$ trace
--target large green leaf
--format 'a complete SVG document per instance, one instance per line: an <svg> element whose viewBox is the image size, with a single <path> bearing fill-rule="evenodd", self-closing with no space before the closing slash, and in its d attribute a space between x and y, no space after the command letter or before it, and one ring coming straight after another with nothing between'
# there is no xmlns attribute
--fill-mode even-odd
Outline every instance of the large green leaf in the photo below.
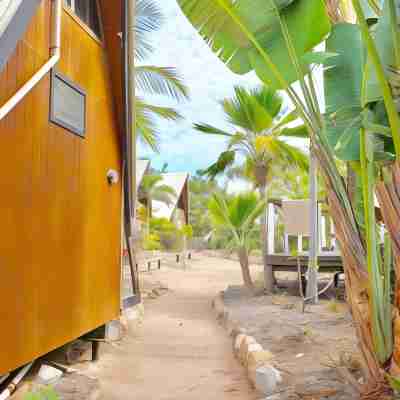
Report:
<svg viewBox="0 0 400 400"><path fill-rule="evenodd" d="M329 32L331 27L324 3L320 0L299 0L283 10L281 16L287 26L292 43L298 57L302 62L304 67L316 62L316 57L312 57L309 52L322 41ZM290 84L298 80L298 75L290 56L278 19L278 17L265 33L257 35L257 38L270 57L273 63L278 67L280 72L288 83ZM283 89L282 85L277 82L271 70L267 68L264 61L256 49L252 49L250 53L250 60L252 65L260 79L267 84L276 89ZM304 68L305 74L308 68ZM317 56L322 56L319 52Z"/></svg>
<svg viewBox="0 0 400 400"><path fill-rule="evenodd" d="M275 7L276 6L285 21L292 36L293 44L299 58L316 46L329 33L330 25L323 0L186 0L177 0L184 13L217 55L235 73L243 74L255 69L261 79L274 88L282 88L275 76L268 68L249 37L250 34L263 48L289 84L298 79L292 62L289 56Z"/></svg>
<svg viewBox="0 0 400 400"><path fill-rule="evenodd" d="M390 12L389 1L385 1L383 10L383 14L380 18L375 28L374 37L379 56L383 65L386 70L390 67L396 65L392 31L390 20ZM368 58L365 72L364 83L364 92L363 97L364 105L373 102L380 100L383 98L378 79L374 68L369 58ZM397 0L396 3L398 9L400 2Z"/></svg>
<svg viewBox="0 0 400 400"><path fill-rule="evenodd" d="M361 123L361 93L364 59L361 35L358 25L342 23L334 26L330 35L326 42L326 51L339 54L328 62L328 67L324 72L324 85L326 109L326 130L329 143L335 150L337 155L340 159L348 161L359 160L360 154L360 138L359 134Z"/></svg>

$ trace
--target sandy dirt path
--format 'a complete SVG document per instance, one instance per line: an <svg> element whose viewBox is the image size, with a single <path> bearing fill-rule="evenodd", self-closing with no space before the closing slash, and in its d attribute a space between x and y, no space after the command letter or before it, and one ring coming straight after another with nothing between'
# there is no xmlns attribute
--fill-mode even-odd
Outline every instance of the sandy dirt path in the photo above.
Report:
<svg viewBox="0 0 400 400"><path fill-rule="evenodd" d="M228 284L237 284L241 281L239 267L236 261L222 260L195 255L187 271L182 271L173 263L159 271L144 275L146 282L161 282L169 287L168 293L158 299L147 301L145 305L145 316L143 324L118 347L108 347L102 357L101 361L91 368L91 374L100 379L106 400L228 400L232 399L251 400L259 398L248 385L243 369L233 357L231 340L217 322L210 306L212 299L219 290L225 289Z"/></svg>

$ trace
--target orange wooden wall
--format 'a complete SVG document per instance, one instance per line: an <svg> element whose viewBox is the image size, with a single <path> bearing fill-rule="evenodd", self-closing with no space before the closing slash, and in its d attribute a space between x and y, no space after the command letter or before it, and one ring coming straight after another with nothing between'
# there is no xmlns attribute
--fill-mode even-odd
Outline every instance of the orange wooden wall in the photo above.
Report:
<svg viewBox="0 0 400 400"><path fill-rule="evenodd" d="M46 77L0 124L0 374L17 367L101 325L119 315L120 299L120 259L121 185L108 186L105 173L111 168L121 172L121 160L118 133L106 53L102 45L87 33L73 17L64 10L62 24L62 57L57 69L87 91L87 127L85 140L49 122L50 77ZM50 16L50 0L42 0L39 10L8 64L0 74L0 104L4 103L49 57Z"/></svg>

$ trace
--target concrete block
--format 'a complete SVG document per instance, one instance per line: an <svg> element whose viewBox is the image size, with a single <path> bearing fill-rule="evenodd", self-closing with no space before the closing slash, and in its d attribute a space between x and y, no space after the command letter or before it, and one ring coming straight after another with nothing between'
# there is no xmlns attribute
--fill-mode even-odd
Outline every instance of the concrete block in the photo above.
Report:
<svg viewBox="0 0 400 400"><path fill-rule="evenodd" d="M237 357L239 354L240 348L243 341L246 337L246 335L244 334L241 334L237 335L234 341L234 352Z"/></svg>
<svg viewBox="0 0 400 400"><path fill-rule="evenodd" d="M239 357L238 357L240 361L244 366L247 361L247 356L249 348L249 346L253 344L257 344L257 343L254 337L248 336L244 336L246 337L242 340L239 351Z"/></svg>
<svg viewBox="0 0 400 400"><path fill-rule="evenodd" d="M56 383L63 376L63 372L60 370L51 366L45 365L41 365L39 371L35 380L36 381L41 384L46 385L52 385Z"/></svg>
<svg viewBox="0 0 400 400"><path fill-rule="evenodd" d="M257 390L267 396L273 395L276 390L278 385L282 382L282 378L280 372L273 367L269 365L264 365L264 366L257 368L255 372L255 380L254 385Z"/></svg>
<svg viewBox="0 0 400 400"><path fill-rule="evenodd" d="M249 368L252 367L256 369L258 367L262 366L267 363L268 363L273 359L274 355L270 352L261 348L261 350L255 351L249 351L247 359L247 364Z"/></svg>
<svg viewBox="0 0 400 400"><path fill-rule="evenodd" d="M262 352L263 350L262 346L256 342L257 343L250 343L247 347L247 352L246 356L243 360L243 364L246 368L248 366L248 362L249 356L251 353Z"/></svg>
<svg viewBox="0 0 400 400"><path fill-rule="evenodd" d="M123 338L123 330L124 332L123 326L120 320L114 320L112 321L111 321L106 324L105 333L105 340L108 341L112 342L119 341Z"/></svg>

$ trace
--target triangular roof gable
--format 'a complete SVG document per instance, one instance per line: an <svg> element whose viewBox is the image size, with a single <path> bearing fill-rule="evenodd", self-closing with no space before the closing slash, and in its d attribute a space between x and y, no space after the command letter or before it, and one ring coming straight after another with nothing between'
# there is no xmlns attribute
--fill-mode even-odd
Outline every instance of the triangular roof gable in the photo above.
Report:
<svg viewBox="0 0 400 400"><path fill-rule="evenodd" d="M148 171L150 167L150 161L148 160L140 160L140 159L136 161L136 189L138 190L141 184L144 177Z"/></svg>
<svg viewBox="0 0 400 400"><path fill-rule="evenodd" d="M173 196L173 202L168 205L162 202L157 201L153 201L153 215L158 218L165 218L171 220L176 209L178 205L180 199L183 193L185 186L188 181L189 177L189 173L166 173L161 175L164 179L158 184L170 186L176 192L177 196Z"/></svg>

